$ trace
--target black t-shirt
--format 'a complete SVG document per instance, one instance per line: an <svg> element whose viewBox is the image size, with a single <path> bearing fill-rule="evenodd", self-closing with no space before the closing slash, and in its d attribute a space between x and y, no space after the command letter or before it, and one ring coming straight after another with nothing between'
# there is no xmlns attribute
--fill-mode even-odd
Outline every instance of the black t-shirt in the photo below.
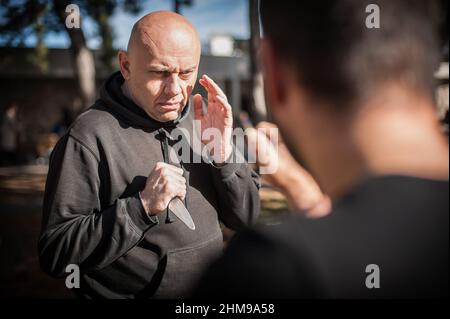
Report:
<svg viewBox="0 0 450 319"><path fill-rule="evenodd" d="M274 298L418 298L448 297L449 249L449 181L438 181L402 176L388 176L370 179L336 202L332 213L325 218L308 220L300 217L290 217L278 226L262 226L239 233L234 237L224 255L209 271L200 283L195 295L201 297Z"/></svg>

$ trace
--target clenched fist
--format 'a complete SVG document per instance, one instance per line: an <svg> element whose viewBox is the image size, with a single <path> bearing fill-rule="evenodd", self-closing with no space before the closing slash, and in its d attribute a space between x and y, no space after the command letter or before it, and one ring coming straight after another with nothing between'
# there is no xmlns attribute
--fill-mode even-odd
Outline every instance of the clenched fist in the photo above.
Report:
<svg viewBox="0 0 450 319"><path fill-rule="evenodd" d="M141 201L148 215L154 215L159 214L165 211L169 203L174 197L178 197L182 200L184 200L186 193L186 181L183 175L183 170L175 166L162 162L158 162L147 179L145 189L140 193Z"/></svg>

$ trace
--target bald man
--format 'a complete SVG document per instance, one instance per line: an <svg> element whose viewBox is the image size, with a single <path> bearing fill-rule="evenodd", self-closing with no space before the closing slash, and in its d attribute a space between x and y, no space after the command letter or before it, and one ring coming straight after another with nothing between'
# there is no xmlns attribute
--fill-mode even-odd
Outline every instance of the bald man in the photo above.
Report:
<svg viewBox="0 0 450 319"><path fill-rule="evenodd" d="M52 153L44 198L42 231L39 242L39 257L42 269L53 276L71 275L67 278L78 295L87 298L173 298L185 296L204 269L222 251L222 237L219 220L232 229L238 230L255 221L259 212L258 183L257 177L246 164L231 160L236 158L231 139L233 120L231 108L222 90L208 76L202 76L199 82L208 92L205 113L201 95L190 96L196 82L201 51L198 34L191 24L180 15L169 12L155 12L142 17L133 28L127 50L119 53L120 72L113 73L101 88L99 100L78 118L59 142ZM188 158L192 160L197 151L188 137L183 135L174 137L172 133L181 128L190 135L194 134L194 119L200 122L200 138L207 129L213 129L220 133L218 143L209 150L209 157L197 164L186 159L186 147L180 148L182 161L173 161L173 151L180 143L188 146ZM169 204L175 200L187 208L196 229L190 229ZM78 271L80 284L77 289Z"/></svg>

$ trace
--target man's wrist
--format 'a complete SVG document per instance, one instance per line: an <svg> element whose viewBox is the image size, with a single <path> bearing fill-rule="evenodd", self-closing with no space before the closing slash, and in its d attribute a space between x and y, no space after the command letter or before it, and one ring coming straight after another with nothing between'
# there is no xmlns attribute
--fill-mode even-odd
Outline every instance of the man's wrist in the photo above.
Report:
<svg viewBox="0 0 450 319"><path fill-rule="evenodd" d="M305 175L298 173L300 174L292 174L292 176L287 177L283 184L282 188L289 202L291 207L295 210L304 212L307 216L309 215L314 216L315 207L318 207L318 211L323 211L319 207L322 202L327 199L327 196L322 193L322 192L313 181Z"/></svg>
<svg viewBox="0 0 450 319"><path fill-rule="evenodd" d="M148 206L147 202L144 197L143 199L141 196L141 192L138 192L137 195L133 196L139 201L132 201L135 203L134 206L133 210L134 210L138 209L140 213L141 218L134 220L135 224L140 225L142 225L141 220L143 220L145 224L144 227L145 229L145 225L156 224L160 223L159 222L158 218L156 215L152 215L148 213ZM134 215L130 213L132 216Z"/></svg>
<svg viewBox="0 0 450 319"><path fill-rule="evenodd" d="M138 195L139 199L146 215L150 217L151 215L147 206L147 204L145 200L143 198L140 191L139 190Z"/></svg>
<svg viewBox="0 0 450 319"><path fill-rule="evenodd" d="M227 164L230 160L232 156L233 152L233 148L231 144L230 146L226 147L223 151L221 149L221 152L219 156L215 156L215 154L210 156L216 166L223 166Z"/></svg>

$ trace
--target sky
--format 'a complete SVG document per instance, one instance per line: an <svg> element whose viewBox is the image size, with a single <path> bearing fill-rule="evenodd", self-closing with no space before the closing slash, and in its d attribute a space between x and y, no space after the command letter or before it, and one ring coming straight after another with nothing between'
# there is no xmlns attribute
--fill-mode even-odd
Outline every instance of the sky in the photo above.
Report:
<svg viewBox="0 0 450 319"><path fill-rule="evenodd" d="M181 10L183 15L192 22L197 29L201 37L202 43L207 43L210 36L214 34L229 34L237 38L249 38L248 10L248 0L193 0L193 5L190 7L183 6ZM145 0L142 12L135 16L129 14L118 8L110 20L115 37L113 44L115 48L126 48L133 24L141 17L149 12L159 10L173 10L173 0ZM98 48L101 43L101 39L95 36L96 30L95 23L88 18L82 18L82 27L88 41L88 47L92 49ZM46 36L44 41L49 48L65 48L69 47L70 42L66 34L62 33L51 33ZM28 37L25 42L26 46L34 46L36 42L35 37Z"/></svg>

